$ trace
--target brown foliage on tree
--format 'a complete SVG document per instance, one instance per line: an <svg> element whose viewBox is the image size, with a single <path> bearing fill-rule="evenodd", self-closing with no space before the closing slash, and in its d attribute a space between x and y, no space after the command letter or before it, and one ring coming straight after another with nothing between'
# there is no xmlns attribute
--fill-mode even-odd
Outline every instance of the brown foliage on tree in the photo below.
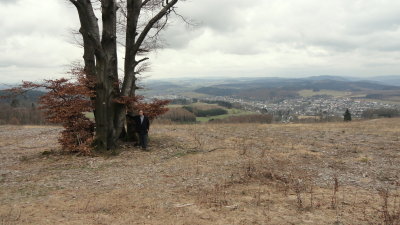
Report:
<svg viewBox="0 0 400 225"><path fill-rule="evenodd" d="M147 54L160 46L159 34L167 26L170 16L176 14L176 4L184 0L99 0L95 1L87 0L68 0L75 6L80 23L79 31L81 38L81 44L83 48L84 71L86 79L94 81L95 85L89 88L79 81L73 81L66 79L47 81L41 86L29 82L28 87L41 87L48 88L55 99L45 99L43 104L48 106L49 120L57 121L56 113L70 109L68 104L76 100L78 106L82 104L83 108L75 109L68 113L73 119L70 126L65 120L61 119L63 125L74 127L80 124L85 128L90 123L82 116L87 103L95 110L95 135L94 139L95 147L100 150L109 150L117 147L117 142L123 132L126 120L125 115L127 110L125 101L129 98L133 101L140 98L136 95L138 77L146 68ZM150 117L166 111L162 106L167 103L157 100L154 104L144 103L137 103L134 107L142 107ZM119 68L117 44L123 45L125 52L122 81L119 86ZM64 141L71 142L77 141L78 145L92 141L83 134L69 136ZM81 93L83 86L92 91L87 95ZM55 100L56 107L46 103ZM77 84L77 92L73 94L74 89ZM183 18L177 14L178 18Z"/></svg>
<svg viewBox="0 0 400 225"><path fill-rule="evenodd" d="M14 94L20 94L28 90L38 88L45 88L48 92L39 99L39 109L43 110L47 121L51 123L60 124L64 127L59 141L64 150L86 154L91 153L91 145L93 140L94 122L85 116L85 112L89 112L93 111L93 105L91 99L94 95L93 87L94 82L87 79L82 70L74 69L71 72L73 79L68 79L64 78L52 80L46 80L42 83L24 82L18 87L10 89L7 92Z"/></svg>
<svg viewBox="0 0 400 225"><path fill-rule="evenodd" d="M49 91L39 99L39 109L43 110L47 121L51 123L60 124L64 127L59 142L62 146L64 151L77 152L84 154L90 154L95 146L93 142L94 138L95 122L89 119L86 114L95 111L94 103L92 99L95 95L94 87L95 81L88 79L82 68L73 68L70 73L73 77L70 79L64 78L52 80L46 80L42 83L24 82L18 87L7 90L11 97L35 88L44 88ZM132 112L142 109L151 120L169 110L165 106L170 102L165 100L155 100L149 103L144 102L144 96L135 96L115 99L116 104L124 104L128 105Z"/></svg>
<svg viewBox="0 0 400 225"><path fill-rule="evenodd" d="M125 125L125 114L127 110L125 102L128 98L136 98L137 83L138 75L147 68L146 62L149 58L145 56L152 50L160 46L159 33L168 25L169 17L176 14L176 5L180 0L103 0L99 1L81 0L68 0L76 7L80 22L79 32L82 39L84 67L87 76L95 78L96 84L94 88L96 95L94 99L96 129L96 147L103 150L115 148L118 139ZM118 86L119 75L118 70L118 58L117 44L123 45L125 52L122 81ZM164 111L156 105L141 105L149 116ZM97 15L101 16L101 24L99 20Z"/></svg>
<svg viewBox="0 0 400 225"><path fill-rule="evenodd" d="M166 108L166 107L170 102L170 100L163 100L155 99L151 102L145 102L144 100L144 96L138 95L137 95L133 97L121 97L115 100L117 103L126 105L127 107L127 113L132 114L137 114L138 110L143 110L144 114L151 120L153 120L157 117L164 114L170 109Z"/></svg>
<svg viewBox="0 0 400 225"><path fill-rule="evenodd" d="M118 98L114 100L117 104L126 105L126 113L131 115L136 115L139 110L143 110L144 113L151 121L167 112L169 109L165 107L171 102L168 100L160 100L156 99L151 102L145 102L144 97L140 95L138 95L131 97L126 97L126 96ZM119 137L129 141L138 142L137 138L134 134L136 131L136 125L133 119L129 119L129 116L126 120L126 131L125 128Z"/></svg>

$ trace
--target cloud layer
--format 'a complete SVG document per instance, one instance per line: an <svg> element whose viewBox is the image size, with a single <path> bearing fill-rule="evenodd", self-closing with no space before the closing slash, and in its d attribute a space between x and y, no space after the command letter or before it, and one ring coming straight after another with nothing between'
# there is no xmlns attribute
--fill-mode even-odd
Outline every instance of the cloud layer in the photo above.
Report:
<svg viewBox="0 0 400 225"><path fill-rule="evenodd" d="M1 82L18 82L22 80L36 80L46 78L57 77L64 71L66 66L72 61L78 59L79 55L82 54L80 49L71 44L71 29L78 26L73 9L66 1L44 0L39 1L33 0L0 0L0 7L0 72Z"/></svg>
<svg viewBox="0 0 400 225"><path fill-rule="evenodd" d="M165 48L151 55L152 71L148 74L155 78L202 76L306 76L326 74L360 76L371 76L393 74L400 74L400 2L393 0L358 0L354 1L338 0L319 1L315 0L258 0L254 1L232 0L189 0L181 3L178 7L179 13L196 22L197 26L189 28L177 18L162 35L166 43ZM0 61L0 72L1 80L18 81L24 79L34 80L53 75L57 77L69 62L81 59L82 50L71 44L70 30L79 28L78 19L74 8L65 1L45 0L38 1L34 0L0 0Z"/></svg>
<svg viewBox="0 0 400 225"><path fill-rule="evenodd" d="M316 0L294 0L280 1L276 0L247 2L232 0L220 0L215 8L212 0L205 0L196 3L191 2L192 7L182 7L183 13L201 22L195 37L188 35L186 39L187 47L183 50L172 45L169 49L160 53L156 59L163 63L156 64L153 75L157 75L162 68L169 68L168 75L190 76L187 71L200 75L217 76L227 75L240 76L252 75L259 76L301 76L327 74L366 76L390 74L399 74L400 70L399 62L400 40L400 2L392 1L356 1L334 0L321 2ZM168 60L181 62L172 67ZM174 40L173 33L168 33L169 37ZM194 7L197 3L198 8Z"/></svg>

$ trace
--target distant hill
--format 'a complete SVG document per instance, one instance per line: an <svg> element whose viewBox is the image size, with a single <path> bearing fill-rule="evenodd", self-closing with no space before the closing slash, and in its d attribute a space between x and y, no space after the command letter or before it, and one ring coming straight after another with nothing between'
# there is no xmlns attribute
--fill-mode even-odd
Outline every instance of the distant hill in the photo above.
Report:
<svg viewBox="0 0 400 225"><path fill-rule="evenodd" d="M162 81L158 81L156 82L147 82L142 85L144 88L159 89L167 89L180 88L183 86L175 84L171 82Z"/></svg>
<svg viewBox="0 0 400 225"><path fill-rule="evenodd" d="M400 98L400 76L384 76L367 78L351 77L346 77L331 75L323 75L319 76L313 76L302 78L264 77L193 77L161 79L154 79L144 80L142 85L144 88L137 93L150 97L153 96L167 95L196 96L236 96L242 98L246 98L262 100L272 98L276 99L280 97L287 98L298 96L301 90L313 90L317 96L319 90L333 91L351 93L351 96L358 96L375 95L384 96L381 100L395 97L397 102Z"/></svg>
<svg viewBox="0 0 400 225"><path fill-rule="evenodd" d="M379 82L383 84L390 85L400 86L400 75L393 75L391 76L383 76L368 78L368 80Z"/></svg>
<svg viewBox="0 0 400 225"><path fill-rule="evenodd" d="M322 75L302 78L264 77L231 77L225 78L221 77L201 78L175 78L159 80L155 79L145 80L139 85L145 89L139 90L138 94L143 94L150 97L160 95L184 95L187 93L193 93L204 94L212 96L234 96L253 99L258 99L262 100L270 98L285 97L293 97L298 96L298 92L302 90L313 90L317 92L320 90L327 90L349 92L372 96L376 95L385 96L386 91L392 96L400 96L400 76L384 76L365 78L345 77L329 75ZM22 102L37 102L38 98L46 92L39 90L33 90L18 98ZM13 85L0 84L0 95L2 95L2 89L10 88ZM0 100L0 102L9 102L12 100Z"/></svg>
<svg viewBox="0 0 400 225"><path fill-rule="evenodd" d="M348 81L352 79L348 78L342 77L341 76L325 75L322 75L318 76L312 76L304 79L311 80L319 81L322 80L329 80L344 81Z"/></svg>
<svg viewBox="0 0 400 225"><path fill-rule="evenodd" d="M326 90L354 92L383 91L400 91L400 87L398 86L382 84L381 82L371 81L355 81L347 80L346 78L330 76L317 76L319 77L297 78L260 78L252 80L237 82L225 83L196 89L195 92L212 95L228 96L233 95L252 97L264 96L269 93L276 95L281 95L283 97L295 96L294 92L306 89L316 90L316 91L324 89Z"/></svg>
<svg viewBox="0 0 400 225"><path fill-rule="evenodd" d="M22 95L18 96L15 98L0 98L0 103L10 103L13 99L17 99L21 105L24 105L29 106L33 103L37 103L40 97L44 95L45 93L46 92L35 90L32 90L28 91ZM8 94L3 90L0 90L0 96L3 96Z"/></svg>
<svg viewBox="0 0 400 225"><path fill-rule="evenodd" d="M2 90L11 88L17 86L17 84L10 84L0 83L0 92Z"/></svg>

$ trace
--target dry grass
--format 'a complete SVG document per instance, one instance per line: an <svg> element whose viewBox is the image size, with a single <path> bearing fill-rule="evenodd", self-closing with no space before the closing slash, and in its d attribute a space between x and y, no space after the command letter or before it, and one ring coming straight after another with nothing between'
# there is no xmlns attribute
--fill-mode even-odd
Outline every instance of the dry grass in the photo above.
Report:
<svg viewBox="0 0 400 225"><path fill-rule="evenodd" d="M78 157L58 154L57 135L61 128L53 127L28 127L0 126L0 224L219 224L400 224L399 174L400 119L381 119L347 123L267 125L244 124L158 125L153 127L150 136L150 152L143 152L126 145L120 155L113 157Z"/></svg>

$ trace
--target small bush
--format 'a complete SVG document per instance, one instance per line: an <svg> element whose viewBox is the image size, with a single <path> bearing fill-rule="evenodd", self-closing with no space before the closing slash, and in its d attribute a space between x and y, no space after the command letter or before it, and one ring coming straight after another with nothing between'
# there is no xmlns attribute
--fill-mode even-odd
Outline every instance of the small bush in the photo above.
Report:
<svg viewBox="0 0 400 225"><path fill-rule="evenodd" d="M400 115L400 111L396 109L393 109L382 108L378 109L371 109L365 110L362 114L362 118L370 118L385 117L390 118L395 117L399 117Z"/></svg>

